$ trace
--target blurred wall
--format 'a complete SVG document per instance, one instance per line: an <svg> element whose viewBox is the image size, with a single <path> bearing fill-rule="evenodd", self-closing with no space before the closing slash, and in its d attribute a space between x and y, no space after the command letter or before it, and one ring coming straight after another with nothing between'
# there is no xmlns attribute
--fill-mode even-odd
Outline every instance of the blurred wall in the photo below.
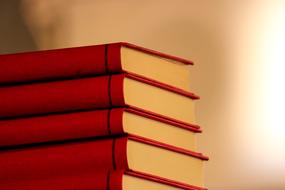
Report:
<svg viewBox="0 0 285 190"><path fill-rule="evenodd" d="M0 52L1 54L6 53L11 53L24 51L31 50L35 50L36 48L34 40L31 35L28 29L23 20L20 8L20 5L21 1L19 0L1 0L0 3Z"/></svg>
<svg viewBox="0 0 285 190"><path fill-rule="evenodd" d="M210 156L210 160L206 165L205 171L206 177L206 186L213 190L257 190L268 189L277 190L285 189L285 148L285 126L282 117L284 103L283 70L284 58L283 54L285 41L283 35L285 31L284 20L285 4L281 1L259 1L251 0L247 1L205 0L198 1L190 0L180 0L170 1L160 0L130 1L100 0L96 1L86 0L23 0L20 5L23 18L37 47L43 49L87 45L121 41L126 41L193 60L196 64L192 69L192 81L191 86L194 92L200 95L201 99L197 104L197 114L198 120L204 130L199 139L200 150ZM18 47L16 41L10 40L10 44L1 46L4 52L17 51ZM1 33L0 38L12 38L26 32L10 33ZM23 24L15 23L12 27L18 27ZM15 11L9 11L16 13L19 9L15 6ZM27 51L32 46L26 45Z"/></svg>

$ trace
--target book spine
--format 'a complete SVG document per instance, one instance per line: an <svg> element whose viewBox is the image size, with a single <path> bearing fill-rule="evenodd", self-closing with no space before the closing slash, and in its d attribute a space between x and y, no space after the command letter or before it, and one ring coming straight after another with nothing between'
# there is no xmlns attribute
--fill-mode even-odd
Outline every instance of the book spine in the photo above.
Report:
<svg viewBox="0 0 285 190"><path fill-rule="evenodd" d="M119 75L114 75L95 77L90 78L69 80L41 83L0 88L0 118L33 115L71 111L86 110L98 108L106 108L124 106L123 85L124 74L117 74Z"/></svg>
<svg viewBox="0 0 285 190"><path fill-rule="evenodd" d="M37 179L27 180L21 180L15 181L8 183L0 183L0 189L3 190L20 190L18 189L25 190L47 190L58 189L63 190L80 189L85 190L89 189L100 190L122 190L122 183L123 171L91 171L89 172L77 173L73 175L52 176L48 178Z"/></svg>
<svg viewBox="0 0 285 190"><path fill-rule="evenodd" d="M97 140L65 143L52 145L38 146L28 147L20 149L14 149L4 150L0 152L0 166L1 170L0 175L0 184L11 183L21 180L34 180L67 175L71 175L83 172L94 171L124 170L128 168L126 153L127 137L120 137L118 138Z"/></svg>
<svg viewBox="0 0 285 190"><path fill-rule="evenodd" d="M55 80L69 78L76 78L86 76L92 76L100 74L117 73L122 71L120 59L120 53L121 43L115 43L113 44L99 45L82 47L70 48L24 53L0 55L0 85L11 84L35 81L50 80Z"/></svg>
<svg viewBox="0 0 285 190"><path fill-rule="evenodd" d="M98 110L61 114L23 118L14 119L6 120L0 120L0 147L6 147L22 145L27 144L48 142L55 141L59 141L77 139L86 138L116 134L121 134L125 131L123 131L122 117L124 108L113 108L115 109L102 110Z"/></svg>

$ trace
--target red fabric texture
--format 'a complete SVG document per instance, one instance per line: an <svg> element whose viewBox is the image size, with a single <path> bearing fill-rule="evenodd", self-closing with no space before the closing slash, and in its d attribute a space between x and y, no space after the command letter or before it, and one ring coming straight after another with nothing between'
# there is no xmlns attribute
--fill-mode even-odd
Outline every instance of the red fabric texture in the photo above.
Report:
<svg viewBox="0 0 285 190"><path fill-rule="evenodd" d="M115 142L115 147L114 151L115 159L114 157L116 168L114 169L124 169L129 168L128 164L127 151L127 144L128 138L117 138Z"/></svg>
<svg viewBox="0 0 285 190"><path fill-rule="evenodd" d="M112 97L109 97L111 93L109 91L109 76L103 76L90 78L69 80L34 84L0 88L0 117L2 118L14 116L18 116L40 114L70 111L81 110L110 107L110 100L113 106L124 106L122 87L124 73L118 75L113 75L112 85L110 87L110 91L116 93L112 93Z"/></svg>
<svg viewBox="0 0 285 190"><path fill-rule="evenodd" d="M117 75L110 75L112 76L110 80L111 80L111 86L110 90L111 100L111 106L120 106L125 105L124 96L123 81L125 77L125 74L119 74Z"/></svg>
<svg viewBox="0 0 285 190"><path fill-rule="evenodd" d="M91 171L89 172L78 173L71 175L68 174L63 176L52 176L48 178L39 179L33 180L21 180L11 183L0 183L0 189L3 190L122 190L122 180L123 172L119 171L115 171L111 172L103 171L98 172L96 171ZM108 180L108 175L110 176Z"/></svg>
<svg viewBox="0 0 285 190"><path fill-rule="evenodd" d="M115 43L113 44L109 44L108 47L108 56L107 54L108 70L111 74L112 73L122 72L121 57L121 43Z"/></svg>
<svg viewBox="0 0 285 190"><path fill-rule="evenodd" d="M0 184L17 182L19 180L38 180L51 177L57 177L76 174L81 172L96 171L96 172L103 171L112 170L114 169L113 165L114 159L126 159L126 147L121 146L117 148L112 139L100 139L102 140L97 140L81 142L76 142L54 145L33 147L22 149L7 150L0 152L0 166L1 170L0 175ZM124 163L128 161L114 160L117 164L115 169L119 170L128 169ZM127 137L120 137L115 140L121 142L127 141Z"/></svg>
<svg viewBox="0 0 285 190"><path fill-rule="evenodd" d="M109 181L110 186L110 190L123 190L123 178L124 170L116 170L118 171L114 171L110 173L110 183Z"/></svg>
<svg viewBox="0 0 285 190"><path fill-rule="evenodd" d="M108 126L108 110L96 110L90 111L61 114L41 116L36 117L22 118L7 120L0 120L0 147L27 144L46 142L53 141L84 138L109 135ZM124 108L113 108L115 109L110 109L109 126L112 134L119 134L123 133L122 115Z"/></svg>
<svg viewBox="0 0 285 190"><path fill-rule="evenodd" d="M96 46L91 46L72 48L42 51L35 52L14 54L4 55L0 55L0 84L7 84L11 83L24 82L55 79L70 78L85 76L90 76L105 73L105 45L98 45ZM113 71L119 72L121 67L113 63L109 63L112 64ZM109 45L111 48L112 44Z"/></svg>
<svg viewBox="0 0 285 190"><path fill-rule="evenodd" d="M110 124L111 135L112 134L120 134L124 133L123 124L123 113L125 109L126 108L114 108L116 109L111 109L110 116L110 120L109 118Z"/></svg>

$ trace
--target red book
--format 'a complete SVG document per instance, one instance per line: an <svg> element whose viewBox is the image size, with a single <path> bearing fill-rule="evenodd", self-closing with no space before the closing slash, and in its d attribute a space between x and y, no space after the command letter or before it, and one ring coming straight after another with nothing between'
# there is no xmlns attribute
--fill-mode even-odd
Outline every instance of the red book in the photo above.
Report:
<svg viewBox="0 0 285 190"><path fill-rule="evenodd" d="M43 190L59 189L62 190L72 190L76 189L85 190L121 190L136 189L140 186L140 189L155 190L158 188L162 190L175 190L179 189L192 190L206 190L206 188L197 187L162 178L157 176L149 175L144 173L132 171L101 171L99 172L93 171L89 172L78 173L73 175L68 175L52 177L43 179L31 180L21 180L11 183L4 183L0 184L0 189L3 190Z"/></svg>
<svg viewBox="0 0 285 190"><path fill-rule="evenodd" d="M137 136L128 135L124 137L118 137L111 139L105 139L84 141L42 146L38 146L22 149L11 149L0 152L0 184L17 182L19 180L35 180L58 176L71 175L82 172L114 170L123 170L128 169L150 174L150 175L159 176L163 178L197 186L203 186L203 160L207 160L208 158L199 153L167 145L162 143Z"/></svg>
<svg viewBox="0 0 285 190"><path fill-rule="evenodd" d="M0 88L0 118L6 118L10 117L23 116L62 112L105 108L125 106L129 105L150 111L158 114L165 118L188 124L195 123L194 106L194 99L199 98L191 93L156 82L133 74L126 73L121 74L89 78L68 80L12 86Z"/></svg>
<svg viewBox="0 0 285 190"><path fill-rule="evenodd" d="M192 62L187 60L148 49L127 43L112 43L114 44L109 44L81 47L42 51L3 55L0 55L0 85L37 81L65 79L107 74L124 72L124 71L133 73L140 75L172 85L185 90L189 90L189 83L188 83L190 75L188 66L192 64Z"/></svg>
<svg viewBox="0 0 285 190"><path fill-rule="evenodd" d="M69 113L46 115L34 117L0 120L0 147L4 147L11 146L28 144L66 140L115 135L126 133L143 136L144 137L187 149L195 150L196 144L195 133L202 132L197 125L186 125L161 118L159 116L140 109L129 107L125 108L118 108Z"/></svg>

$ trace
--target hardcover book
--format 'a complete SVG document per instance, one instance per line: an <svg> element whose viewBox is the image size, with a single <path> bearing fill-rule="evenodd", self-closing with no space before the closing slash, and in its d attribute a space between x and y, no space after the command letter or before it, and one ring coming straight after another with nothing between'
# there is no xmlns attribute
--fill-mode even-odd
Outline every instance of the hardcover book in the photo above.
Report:
<svg viewBox="0 0 285 190"><path fill-rule="evenodd" d="M191 93L167 86L161 83L155 82L149 79L136 76L125 72L125 74L120 74L80 79L69 80L41 83L4 87L0 88L0 118L53 113L82 110L107 108L124 106L128 105L159 114L161 117L188 124L195 124L194 105L194 99L200 98Z"/></svg>
<svg viewBox="0 0 285 190"><path fill-rule="evenodd" d="M4 55L0 55L0 84L4 85L11 84L35 81L48 80L56 80L70 78L87 77L106 74L125 72L132 73L165 83L184 90L189 91L190 74L189 65L192 65L192 62L187 60L127 43L121 43L116 43L100 45L62 49L33 52L13 54Z"/></svg>
<svg viewBox="0 0 285 190"><path fill-rule="evenodd" d="M63 176L59 176L33 180L19 180L12 183L4 183L0 184L1 190L42 190L49 190L53 189L66 190L72 190L76 189L85 190L131 190L138 189L155 190L182 190L180 189L189 190L206 190L206 188L199 187L181 183L156 176L147 174L140 172L133 171L127 170L129 171L114 171L84 172L71 175L69 174Z"/></svg>
<svg viewBox="0 0 285 190"><path fill-rule="evenodd" d="M128 135L128 136L96 140L81 141L45 146L38 146L22 149L12 149L0 152L0 166L1 170L0 177L0 183L7 183L19 180L43 179L53 176L58 176L89 171L124 170L128 169L153 175L187 184L198 186L203 186L203 161L209 159L202 154L179 148L138 136Z"/></svg>
<svg viewBox="0 0 285 190"><path fill-rule="evenodd" d="M4 147L29 144L47 142L59 141L95 137L117 135L127 133L137 135L171 145L191 150L196 150L196 134L201 132L199 126L183 124L162 118L157 115L138 108L128 107L124 108L117 108L77 112L57 114L53 114L34 117L29 117L13 119L0 120L0 147Z"/></svg>

